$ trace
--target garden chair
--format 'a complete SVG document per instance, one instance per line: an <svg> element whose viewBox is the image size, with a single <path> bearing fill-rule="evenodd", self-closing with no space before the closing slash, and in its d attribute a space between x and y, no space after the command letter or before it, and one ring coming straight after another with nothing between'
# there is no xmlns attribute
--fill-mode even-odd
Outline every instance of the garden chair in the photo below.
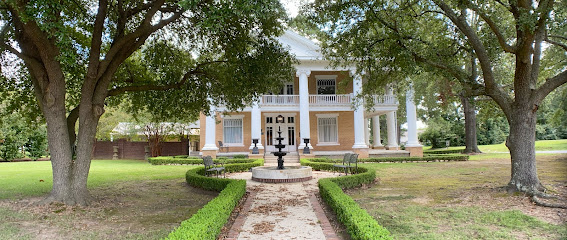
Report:
<svg viewBox="0 0 567 240"><path fill-rule="evenodd" d="M227 152L229 151L229 147L228 146L224 146L222 141L218 141L219 146L221 153L222 151L222 149L226 149L226 153Z"/></svg>
<svg viewBox="0 0 567 240"><path fill-rule="evenodd" d="M355 174L358 173L357 162L358 164L358 158L359 154L352 154L350 157L349 165L349 169L351 172L351 174ZM353 165L354 163L354 167ZM353 170L354 168L354 172Z"/></svg>
<svg viewBox="0 0 567 240"><path fill-rule="evenodd" d="M347 174L347 169L349 168L349 164L352 153L345 153L343 159L342 164L337 164L333 165L334 169L336 170L340 169L344 169L345 174Z"/></svg>
<svg viewBox="0 0 567 240"><path fill-rule="evenodd" d="M204 158L203 156L203 161L205 168L205 175L207 176L211 173L215 172L218 179L221 171L223 174L224 178L226 178L226 170L224 166L224 162L220 162L220 165L219 165L215 163L214 162L211 156L205 156Z"/></svg>

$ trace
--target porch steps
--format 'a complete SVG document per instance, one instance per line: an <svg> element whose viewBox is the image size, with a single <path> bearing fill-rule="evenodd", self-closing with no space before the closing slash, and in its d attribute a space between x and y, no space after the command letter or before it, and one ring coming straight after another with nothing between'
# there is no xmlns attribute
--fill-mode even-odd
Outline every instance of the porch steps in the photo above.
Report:
<svg viewBox="0 0 567 240"><path fill-rule="evenodd" d="M299 165L299 156L297 152L291 152L293 153L288 153L287 155L283 157L284 159L284 165ZM264 161L266 166L276 166L277 164L277 157L271 154L272 153L266 153L264 157Z"/></svg>

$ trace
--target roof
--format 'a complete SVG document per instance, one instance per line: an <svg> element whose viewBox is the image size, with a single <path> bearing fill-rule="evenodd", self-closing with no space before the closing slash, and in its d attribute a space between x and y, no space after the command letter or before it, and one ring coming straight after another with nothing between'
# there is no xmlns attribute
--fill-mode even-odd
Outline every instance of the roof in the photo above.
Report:
<svg viewBox="0 0 567 240"><path fill-rule="evenodd" d="M302 36L295 32L290 30L286 30L285 33L277 38L280 43L285 47L289 49L289 52L295 55L297 59L302 60L323 60L323 56L321 53L319 45L307 38Z"/></svg>

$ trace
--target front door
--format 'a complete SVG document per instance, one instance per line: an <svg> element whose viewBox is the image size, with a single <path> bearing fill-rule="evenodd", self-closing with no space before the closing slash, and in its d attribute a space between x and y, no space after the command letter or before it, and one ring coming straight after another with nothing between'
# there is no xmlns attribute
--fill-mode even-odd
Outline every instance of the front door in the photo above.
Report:
<svg viewBox="0 0 567 240"><path fill-rule="evenodd" d="M285 147L281 151L292 152L297 152L296 137L295 116L286 116L282 114L284 117L284 123L276 123L276 117L268 116L265 117L265 126L266 142L265 144L266 148L266 152L275 152L279 150L274 147L278 144L278 131L281 131L282 143Z"/></svg>

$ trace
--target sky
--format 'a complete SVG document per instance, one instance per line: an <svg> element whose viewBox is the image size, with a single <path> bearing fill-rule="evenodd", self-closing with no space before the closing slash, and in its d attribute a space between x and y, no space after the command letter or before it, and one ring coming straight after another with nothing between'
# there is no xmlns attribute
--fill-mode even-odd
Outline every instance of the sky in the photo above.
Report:
<svg viewBox="0 0 567 240"><path fill-rule="evenodd" d="M280 0L280 1L286 9L290 17L294 17L298 14L299 8L303 3L307 2L311 2L311 0Z"/></svg>

